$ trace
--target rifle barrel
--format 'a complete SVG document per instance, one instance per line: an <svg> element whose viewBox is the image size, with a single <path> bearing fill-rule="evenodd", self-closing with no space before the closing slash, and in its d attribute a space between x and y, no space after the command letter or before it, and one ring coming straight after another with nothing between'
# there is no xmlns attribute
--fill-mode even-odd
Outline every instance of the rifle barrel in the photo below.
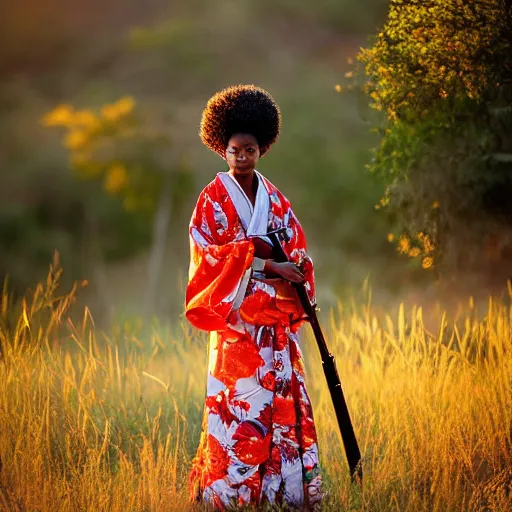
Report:
<svg viewBox="0 0 512 512"><path fill-rule="evenodd" d="M313 331L320 353L324 372L335 411L347 459L352 480L361 484L363 477L361 459L361 455L342 388L334 357L329 351L314 308L311 304L304 284L298 283L292 283L297 292L299 299ZM272 241L275 251L275 261L282 262L289 261L287 256L279 240L277 231L267 234Z"/></svg>

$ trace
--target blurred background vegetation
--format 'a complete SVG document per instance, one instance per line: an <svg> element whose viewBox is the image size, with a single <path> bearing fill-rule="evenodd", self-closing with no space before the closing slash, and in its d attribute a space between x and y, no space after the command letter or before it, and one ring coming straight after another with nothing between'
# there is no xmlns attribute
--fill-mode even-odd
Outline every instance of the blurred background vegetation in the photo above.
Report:
<svg viewBox="0 0 512 512"><path fill-rule="evenodd" d="M0 236L2 243L0 274L9 276L11 290L22 292L46 273L54 249L59 250L66 280L87 279L90 283L84 295L98 319L113 306L120 315L151 311L167 316L180 314L188 261L188 221L198 193L219 171L225 170L225 163L201 145L197 132L202 109L213 92L232 83L254 83L270 90L283 110L283 131L278 143L261 164L259 169L288 194L305 226L321 280L334 286L328 292L337 293L341 287L358 286L379 254L394 255L385 238L387 231L372 210L383 190L363 169L374 140L359 111L365 108L364 99L336 94L335 86L350 66L347 62L382 21L388 3L369 0L359 10L330 1L313 6L306 2L207 2L203 0L168 2L77 2L72 5L56 0L43 5L31 0L5 6L1 18L1 113ZM135 101L125 124L135 132L120 145L116 139L120 123L115 120L108 135L110 156L102 159L103 171L85 170L76 165L81 140L68 137L73 128L48 128L41 120L58 105L69 105L74 112L102 117L101 110L127 96ZM107 167L116 160L130 160L155 187L145 205L127 209L126 193L106 194ZM158 226L159 194L166 176L170 176L171 199L167 206L168 224ZM166 231L166 243L156 281L149 268L158 231ZM82 155L85 162L98 161L98 147ZM148 282L157 283L156 299L149 299Z"/></svg>
<svg viewBox="0 0 512 512"><path fill-rule="evenodd" d="M381 140L369 168L386 181L386 193L378 207L394 217L400 252L421 259L423 268L433 268L440 280L458 282L473 274L484 288L490 288L511 278L512 239L510 197L512 193L512 19L512 5L507 0L480 0L473 2L450 0L403 1L392 0L384 28L376 34L371 47L363 49L357 58L367 71L363 88L371 99L371 107L385 114L379 125Z"/></svg>
<svg viewBox="0 0 512 512"><path fill-rule="evenodd" d="M309 2L282 0L250 2L191 0L134 2L81 0L75 2L22 0L1 6L0 27L0 131L0 276L8 276L12 293L20 293L45 275L54 250L59 250L65 283L86 278L90 284L81 296L99 321L141 314L157 314L169 319L181 314L188 262L188 221L199 191L220 171L226 170L225 162L202 146L197 133L202 109L213 92L235 83L253 83L271 91L284 115L281 138L258 168L289 197L305 229L316 268L320 304L325 307L347 296L368 278L377 298L384 301L407 290L421 289L438 275L424 270L420 259L397 253L396 244L401 228L395 212L385 217L376 207L391 181L385 172L367 172L387 126L385 113L369 107L368 92L349 84L360 47L370 46L386 21L390 4L383 0Z"/></svg>

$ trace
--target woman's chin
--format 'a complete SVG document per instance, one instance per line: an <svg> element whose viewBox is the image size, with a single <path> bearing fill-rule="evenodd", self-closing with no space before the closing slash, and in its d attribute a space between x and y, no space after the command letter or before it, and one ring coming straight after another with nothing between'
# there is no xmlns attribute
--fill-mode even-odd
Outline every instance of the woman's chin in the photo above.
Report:
<svg viewBox="0 0 512 512"><path fill-rule="evenodd" d="M255 168L249 167L238 167L238 166L234 168L234 173L237 174L250 174L254 169Z"/></svg>

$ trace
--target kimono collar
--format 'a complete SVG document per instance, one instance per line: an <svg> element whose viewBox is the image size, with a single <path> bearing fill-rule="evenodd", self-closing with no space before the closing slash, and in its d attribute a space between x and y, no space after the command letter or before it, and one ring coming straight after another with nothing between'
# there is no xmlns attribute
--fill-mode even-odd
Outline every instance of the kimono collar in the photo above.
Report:
<svg viewBox="0 0 512 512"><path fill-rule="evenodd" d="M247 235L257 235L266 240L268 238L263 236L267 232L270 203L269 195L259 171L254 170L258 179L258 185L254 207L236 179L227 172L218 173L219 177L226 189L233 203Z"/></svg>

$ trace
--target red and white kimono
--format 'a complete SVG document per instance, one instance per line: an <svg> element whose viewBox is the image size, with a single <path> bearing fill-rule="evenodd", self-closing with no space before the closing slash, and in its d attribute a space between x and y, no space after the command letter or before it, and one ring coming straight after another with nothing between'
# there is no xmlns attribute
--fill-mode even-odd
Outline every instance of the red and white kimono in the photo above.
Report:
<svg viewBox="0 0 512 512"><path fill-rule="evenodd" d="M307 256L305 234L286 197L263 176L255 170L259 181L254 208L234 177L227 173L220 173L200 194L190 222L190 243L191 257L186 298L186 317L197 328L210 331L208 376L204 428L190 476L191 490L194 499L205 501L221 509L248 504L255 505L266 501L272 504L286 503L292 507L313 506L321 502L321 483L317 439L311 404L305 386L303 361L297 332L303 320L304 313L295 291L289 282L281 278L267 278L259 270L262 261L254 257L254 246L249 235L264 235L268 231L287 226L290 240L282 245L290 260L300 265L306 277L305 287L312 302L315 294L312 260Z"/></svg>

